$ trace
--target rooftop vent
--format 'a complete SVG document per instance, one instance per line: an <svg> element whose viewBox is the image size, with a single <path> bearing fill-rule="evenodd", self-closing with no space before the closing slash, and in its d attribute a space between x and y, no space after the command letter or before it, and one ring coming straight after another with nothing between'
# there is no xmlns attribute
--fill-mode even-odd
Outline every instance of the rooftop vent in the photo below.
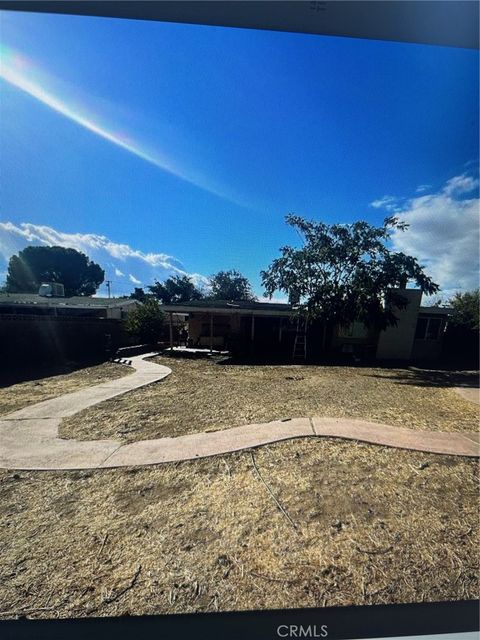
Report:
<svg viewBox="0 0 480 640"><path fill-rule="evenodd" d="M64 285L60 283L42 283L39 288L38 295L45 297L65 297Z"/></svg>

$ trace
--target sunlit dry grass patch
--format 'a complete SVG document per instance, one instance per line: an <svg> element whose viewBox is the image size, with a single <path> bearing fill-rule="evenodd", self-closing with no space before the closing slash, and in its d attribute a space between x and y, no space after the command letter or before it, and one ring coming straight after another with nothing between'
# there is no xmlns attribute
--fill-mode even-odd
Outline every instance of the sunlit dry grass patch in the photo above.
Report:
<svg viewBox="0 0 480 640"><path fill-rule="evenodd" d="M91 386L127 375L133 372L132 368L112 363L104 363L99 365L82 368L71 372L0 387L0 415L4 415L35 403L47 400Z"/></svg>
<svg viewBox="0 0 480 640"><path fill-rule="evenodd" d="M422 430L464 431L478 429L479 408L459 397L448 385L448 376L440 376L433 384L412 370L334 366L248 366L217 364L211 361L158 357L154 361L169 366L173 373L161 382L128 393L100 404L65 420L60 428L62 437L85 439L113 438L129 442L219 429L286 418L316 416L353 417Z"/></svg>
<svg viewBox="0 0 480 640"><path fill-rule="evenodd" d="M201 460L147 468L76 472L1 472L0 492L2 569L0 583L0 611L3 618L24 615L35 618L168 613L433 601L474 598L478 597L478 530L477 461L329 440L306 439L274 444L261 449Z"/></svg>

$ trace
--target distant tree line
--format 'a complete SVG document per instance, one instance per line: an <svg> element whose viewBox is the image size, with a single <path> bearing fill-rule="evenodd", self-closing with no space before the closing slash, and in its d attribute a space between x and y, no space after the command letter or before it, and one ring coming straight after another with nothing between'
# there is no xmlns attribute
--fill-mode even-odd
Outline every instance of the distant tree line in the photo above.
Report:
<svg viewBox="0 0 480 640"><path fill-rule="evenodd" d="M206 300L251 301L255 300L251 285L248 279L235 269L227 271L219 271L210 278L208 290L202 289L196 286L191 278L187 276L173 276L168 278L163 282L155 281L153 285L147 287L147 292L142 288L136 288L130 297L143 302L150 298L154 298L164 304L185 304L193 301Z"/></svg>

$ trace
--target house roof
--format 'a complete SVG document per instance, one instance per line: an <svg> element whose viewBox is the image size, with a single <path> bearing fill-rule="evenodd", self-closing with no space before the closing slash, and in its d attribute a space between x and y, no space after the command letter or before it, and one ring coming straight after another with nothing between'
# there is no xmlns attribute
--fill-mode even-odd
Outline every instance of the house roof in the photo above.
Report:
<svg viewBox="0 0 480 640"><path fill-rule="evenodd" d="M216 314L224 314L227 312L239 314L258 315L281 316L290 316L294 308L290 304L282 303L270 303L250 301L203 300L198 301L193 301L183 304L177 304L161 305L162 310L168 312L185 314L204 311ZM418 314L445 316L451 315L452 309L449 307L421 306Z"/></svg>
<svg viewBox="0 0 480 640"><path fill-rule="evenodd" d="M190 302L183 304L176 304L162 305L161 309L167 312L181 313L208 312L219 314L224 314L227 312L237 314L245 313L249 315L255 314L262 315L290 315L293 309L292 305L284 303L270 303L251 301L204 300L199 300Z"/></svg>
<svg viewBox="0 0 480 640"><path fill-rule="evenodd" d="M177 313L192 313L202 311L220 314L227 312L238 313L251 313L261 315L291 315L294 308L291 304L283 303L274 303L251 301L204 300L199 300L181 304L175 303L167 305L160 305L163 311ZM452 307L421 306L419 309L419 314L423 314L443 316L451 315L452 311Z"/></svg>
<svg viewBox="0 0 480 640"><path fill-rule="evenodd" d="M127 298L105 298L84 296L64 297L47 297L29 293L2 293L0 296L0 307L5 306L35 306L71 308L115 308L128 306L132 304L138 304L136 300Z"/></svg>
<svg viewBox="0 0 480 640"><path fill-rule="evenodd" d="M425 306L421 306L419 310L419 314L437 315L442 316L447 316L452 314L453 308L449 307Z"/></svg>

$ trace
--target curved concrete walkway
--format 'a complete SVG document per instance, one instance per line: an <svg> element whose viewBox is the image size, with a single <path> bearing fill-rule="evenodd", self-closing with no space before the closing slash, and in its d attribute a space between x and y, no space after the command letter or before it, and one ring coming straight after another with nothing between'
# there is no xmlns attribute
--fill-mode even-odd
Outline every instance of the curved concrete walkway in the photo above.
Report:
<svg viewBox="0 0 480 640"><path fill-rule="evenodd" d="M319 418L299 418L260 424L252 424L219 431L143 441L127 444L114 440L76 441L59 438L58 431L61 419L108 399L163 379L171 373L170 368L144 360L155 353L132 358L133 374L21 409L0 419L0 467L10 469L39 470L88 469L148 465L193 459L232 452L298 437L313 437L324 436L348 439L392 447L442 454L475 457L479 455L479 438L477 433L471 432L462 433L418 431L354 419Z"/></svg>
<svg viewBox="0 0 480 640"><path fill-rule="evenodd" d="M480 404L480 388L476 387L456 387L454 390L465 399L476 404Z"/></svg>

